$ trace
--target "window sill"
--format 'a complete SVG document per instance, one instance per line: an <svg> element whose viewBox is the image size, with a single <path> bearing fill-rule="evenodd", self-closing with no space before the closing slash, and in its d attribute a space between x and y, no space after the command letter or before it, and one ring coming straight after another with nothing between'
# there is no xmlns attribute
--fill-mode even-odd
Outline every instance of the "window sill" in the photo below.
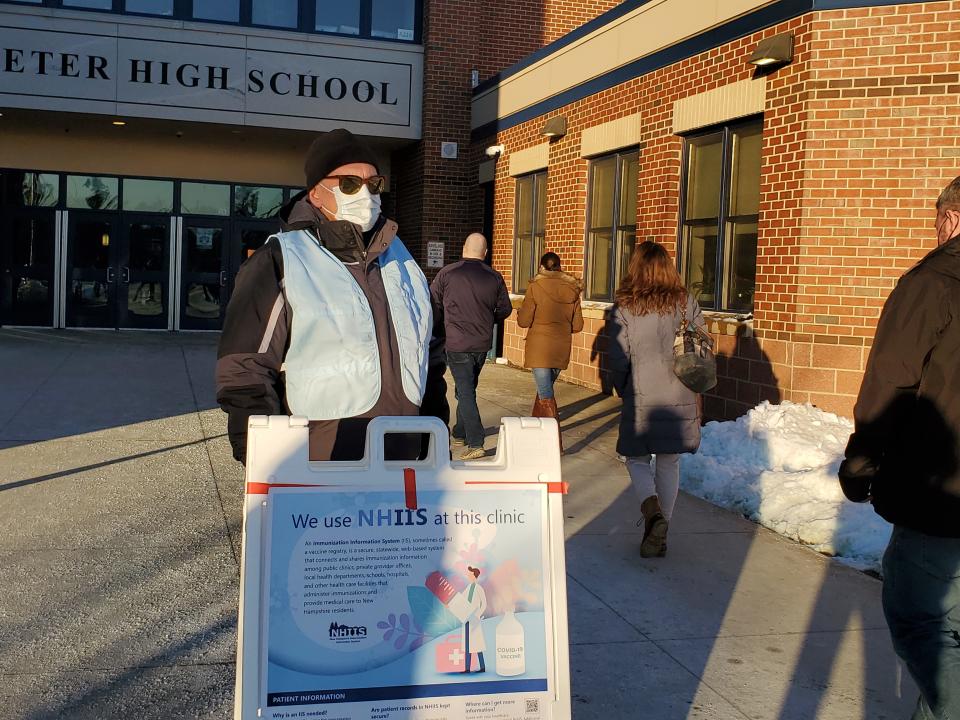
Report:
<svg viewBox="0 0 960 720"><path fill-rule="evenodd" d="M589 319L605 319L610 309L614 307L614 303L603 301L582 300L581 305L583 317Z"/></svg>
<svg viewBox="0 0 960 720"><path fill-rule="evenodd" d="M752 335L753 325L753 313L740 313L705 310L703 314L709 331L715 334L735 335L745 331L747 335ZM611 302L582 300L581 305L584 318L604 319L608 311L615 305ZM515 309L520 307L525 296L521 294L510 293L511 304Z"/></svg>
<svg viewBox="0 0 960 720"><path fill-rule="evenodd" d="M753 313L738 313L725 311L703 310L703 314L705 318L718 321L727 322L752 322L753 318Z"/></svg>
<svg viewBox="0 0 960 720"><path fill-rule="evenodd" d="M747 337L753 337L753 313L739 313L705 310L703 313L707 328L710 333L718 335L728 335L733 336L742 334Z"/></svg>

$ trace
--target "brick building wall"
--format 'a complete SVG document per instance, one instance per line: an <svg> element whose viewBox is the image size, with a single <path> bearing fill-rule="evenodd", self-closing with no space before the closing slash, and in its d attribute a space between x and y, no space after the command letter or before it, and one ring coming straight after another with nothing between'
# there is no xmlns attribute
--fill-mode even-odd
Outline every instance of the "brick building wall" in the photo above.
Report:
<svg viewBox="0 0 960 720"><path fill-rule="evenodd" d="M401 237L425 267L427 241L444 242L446 263L458 258L465 235L483 228L483 202L476 194L477 164L483 158L482 149L471 145L471 70L477 70L482 81L618 4L618 0L579 1L563 0L424 0L424 57L423 133L421 142L394 154L392 185ZM441 159L440 152L442 142L457 142L459 150L457 159Z"/></svg>
<svg viewBox="0 0 960 720"><path fill-rule="evenodd" d="M823 12L812 18L807 151L805 155L805 199L802 242L800 247L791 398L848 411L859 384L880 309L899 276L934 246L934 201L944 185L960 173L960 95L960 1L927 3Z"/></svg>
<svg viewBox="0 0 960 720"><path fill-rule="evenodd" d="M720 384L705 400L708 417L733 418L763 399L808 402L850 416L880 309L898 276L933 247L933 203L941 188L957 174L960 60L960 1L812 12L637 78L477 142L477 147L503 143L505 151L496 168L494 237L513 239L514 181L508 174L508 155L544 141L539 133L547 117L566 115L568 133L550 146L547 191L546 247L558 253L569 270L583 273L588 161L579 156L583 130L639 111L642 119L637 240L655 239L676 250L683 140L672 132L673 106L678 100L754 76L746 58L759 40L788 30L795 33L794 62L768 73L764 119L755 313L751 323L717 315L709 324L718 341ZM601 388L603 308L587 306L585 331L576 338L567 380ZM522 363L522 332L508 319L504 352L511 363ZM500 241L494 258L495 266L512 280L512 242Z"/></svg>

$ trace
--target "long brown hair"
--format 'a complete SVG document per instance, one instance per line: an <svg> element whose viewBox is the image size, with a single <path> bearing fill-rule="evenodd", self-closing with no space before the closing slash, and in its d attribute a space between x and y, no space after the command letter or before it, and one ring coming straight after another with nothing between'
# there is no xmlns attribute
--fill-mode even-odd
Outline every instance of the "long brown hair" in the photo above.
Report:
<svg viewBox="0 0 960 720"><path fill-rule="evenodd" d="M638 245L632 257L627 271L615 296L616 304L629 310L637 315L645 315L650 313L663 314L671 313L682 303L686 301L687 291L674 264L663 245L652 241L646 241Z"/></svg>

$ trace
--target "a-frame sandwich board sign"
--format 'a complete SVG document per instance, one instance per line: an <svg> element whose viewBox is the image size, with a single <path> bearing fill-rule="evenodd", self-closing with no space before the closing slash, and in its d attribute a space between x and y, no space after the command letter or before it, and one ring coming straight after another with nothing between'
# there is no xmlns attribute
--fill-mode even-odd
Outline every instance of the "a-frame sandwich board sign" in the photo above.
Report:
<svg viewBox="0 0 960 720"><path fill-rule="evenodd" d="M562 498L566 487L561 478L556 422L551 419L503 418L494 458L482 461L450 463L447 428L435 418L383 417L370 421L365 458L358 462L309 463L307 420L282 416L254 416L249 425L241 579L235 720L310 718L349 720L504 720L567 720L571 717ZM384 436L394 433L426 433L431 439L424 461L393 461L384 458Z"/></svg>

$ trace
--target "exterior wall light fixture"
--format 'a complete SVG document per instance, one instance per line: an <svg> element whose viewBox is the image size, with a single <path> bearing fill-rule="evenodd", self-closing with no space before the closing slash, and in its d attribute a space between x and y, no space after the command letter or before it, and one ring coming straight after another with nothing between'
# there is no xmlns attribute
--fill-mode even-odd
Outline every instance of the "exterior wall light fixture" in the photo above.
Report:
<svg viewBox="0 0 960 720"><path fill-rule="evenodd" d="M785 32L766 39L758 43L748 62L761 68L789 63L793 60L794 32Z"/></svg>
<svg viewBox="0 0 960 720"><path fill-rule="evenodd" d="M541 131L541 136L554 139L563 137L567 131L567 117L560 115L547 120Z"/></svg>

